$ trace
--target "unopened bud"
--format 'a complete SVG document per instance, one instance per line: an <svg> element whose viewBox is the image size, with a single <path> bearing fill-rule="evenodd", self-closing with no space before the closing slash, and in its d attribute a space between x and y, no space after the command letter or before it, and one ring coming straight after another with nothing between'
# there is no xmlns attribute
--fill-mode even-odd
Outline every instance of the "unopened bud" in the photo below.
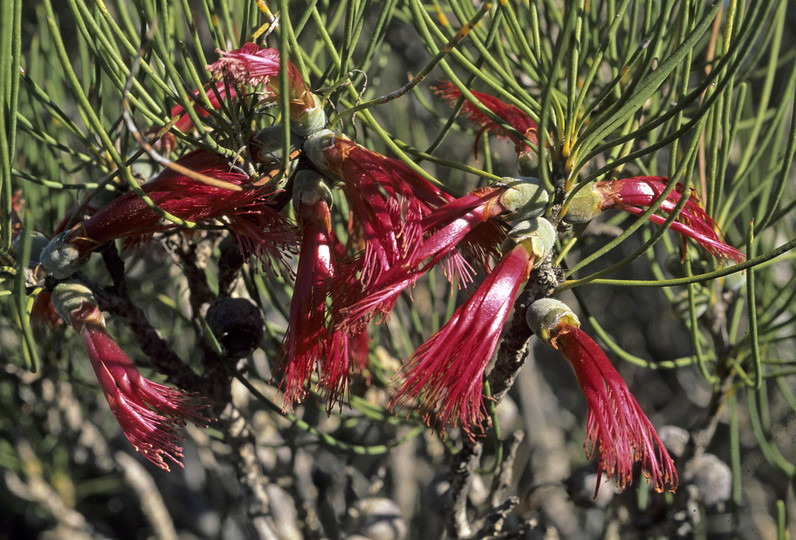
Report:
<svg viewBox="0 0 796 540"><path fill-rule="evenodd" d="M320 200L324 200L330 207L332 203L332 192L326 184L322 177L317 171L309 169L302 169L296 173L294 179L292 200L295 209L300 204L311 206L315 205Z"/></svg>
<svg viewBox="0 0 796 540"><path fill-rule="evenodd" d="M591 186L587 186L580 190L572 196L567 207L566 213L563 217L564 221L571 224L587 223L598 216L602 211L602 198Z"/></svg>
<svg viewBox="0 0 796 540"><path fill-rule="evenodd" d="M569 328L580 328L580 321L573 311L564 303L559 300L551 298L543 298L531 303L526 312L526 322L533 332L544 344L555 348L555 340L559 333Z"/></svg>
<svg viewBox="0 0 796 540"><path fill-rule="evenodd" d="M500 197L499 201L501 205L508 213L506 217L510 219L529 219L541 216L544 212L549 200L549 195L537 178L529 177L520 177L516 178L504 177L498 182L509 187Z"/></svg>
<svg viewBox="0 0 796 540"><path fill-rule="evenodd" d="M310 134L304 142L303 148L306 156L318 170L331 178L337 179L338 175L329 168L324 152L325 150L333 145L336 137L341 136L330 129L323 129Z"/></svg>
<svg viewBox="0 0 796 540"><path fill-rule="evenodd" d="M261 163L269 167L277 167L281 165L284 159L283 151L284 147L283 134L282 126L278 125L273 125L265 128L256 133L252 138L250 142L250 150L253 160L258 163ZM291 151L296 148L296 142L292 136L288 149Z"/></svg>
<svg viewBox="0 0 796 540"><path fill-rule="evenodd" d="M524 244L529 250L538 261L544 259L552 250L554 246L556 238L556 231L550 222L543 218L534 218L517 223L508 234L507 242L511 242L515 245ZM504 246L503 252L505 251L508 246Z"/></svg>
<svg viewBox="0 0 796 540"><path fill-rule="evenodd" d="M66 322L70 322L70 315L75 311L81 308L84 302L97 306L97 302L93 294L89 288L77 282L63 282L56 285L51 294L51 301L58 315Z"/></svg>
<svg viewBox="0 0 796 540"><path fill-rule="evenodd" d="M290 129L297 135L303 137L307 137L325 128L327 120L320 98L316 94L311 94L314 103L314 107L295 108L291 107Z"/></svg>
<svg viewBox="0 0 796 540"><path fill-rule="evenodd" d="M65 241L67 232L64 232L57 235L45 246L40 255L40 261L45 270L57 279L66 279L78 271L85 264L85 259L81 257L80 251L73 245Z"/></svg>
<svg viewBox="0 0 796 540"><path fill-rule="evenodd" d="M517 159L519 173L523 176L527 176L531 177L538 174L539 157L536 151L530 149L526 151L518 154L518 161Z"/></svg>
<svg viewBox="0 0 796 540"><path fill-rule="evenodd" d="M33 266L39 263L41 254L50 241L45 235L37 231L32 231L30 234L30 240L31 244L30 251L30 258L28 262L29 266ZM21 234L12 240L12 247L18 252L21 250L23 238Z"/></svg>

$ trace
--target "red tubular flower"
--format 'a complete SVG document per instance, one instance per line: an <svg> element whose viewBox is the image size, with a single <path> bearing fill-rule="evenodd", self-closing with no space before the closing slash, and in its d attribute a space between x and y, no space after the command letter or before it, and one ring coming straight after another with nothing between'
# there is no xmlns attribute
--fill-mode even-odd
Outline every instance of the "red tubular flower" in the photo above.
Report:
<svg viewBox="0 0 796 540"><path fill-rule="evenodd" d="M588 409L587 432L584 448L589 459L593 456L595 449L599 451L599 472L595 492L596 497L602 473L607 473L609 480L616 471L618 488L623 489L632 482L634 462L641 462L645 477L654 484L656 491L662 492L668 484L670 491L675 491L678 483L678 476L672 460L649 420L643 412L628 388L603 351L586 333L580 330L577 318L564 303L552 299L542 299L531 305L528 311L528 321L535 334L547 345L559 350L571 364L587 400Z"/></svg>
<svg viewBox="0 0 796 540"><path fill-rule="evenodd" d="M536 262L544 259L552 248L555 237L555 230L546 220L539 218L523 234L516 237L517 243L501 260L471 297L455 311L450 320L435 334L419 347L401 370L402 383L391 403L391 407L403 406L412 400L418 400L420 409L427 423L435 418L439 426L461 424L462 429L471 436L478 434L485 416L485 409L482 398L482 388L484 371L495 350L515 297L521 286L527 279Z"/></svg>
<svg viewBox="0 0 796 540"><path fill-rule="evenodd" d="M221 106L219 98L222 100L227 98L234 99L236 96L236 91L234 87L229 87L225 81L219 81L205 92L210 103L215 110L218 110ZM170 113L172 117L179 117L173 127L183 132L187 132L194 128L190 115L186 114L182 105L176 105L172 108ZM203 102L196 102L193 107L196 112L202 117L208 117L210 113L205 109ZM199 97L199 90L193 91L194 101Z"/></svg>
<svg viewBox="0 0 796 540"><path fill-rule="evenodd" d="M262 48L253 43L246 43L239 49L231 51L218 51L221 58L206 68L217 76L222 76L234 83L254 85L261 84L266 86L265 99L271 101L279 98L279 76L280 54L277 49ZM289 115L292 122L291 128L303 137L324 127L326 120L319 98L309 90L295 65L288 61L288 90L290 105Z"/></svg>
<svg viewBox="0 0 796 540"><path fill-rule="evenodd" d="M532 143L537 144L537 124L524 112L515 106L508 104L493 96L481 92L471 91L473 95L489 110L526 137ZM531 152L531 148L520 138L505 129L478 109L470 102L465 100L461 108L462 113L467 119L481 127L475 142L474 148L477 158L477 148L480 137L484 131L488 131L502 138L507 138L514 142L517 155L524 155ZM462 94L455 85L447 81L442 81L432 87L434 92L452 105L458 101Z"/></svg>
<svg viewBox="0 0 796 540"><path fill-rule="evenodd" d="M52 300L59 313L81 337L91 363L110 408L130 443L151 462L166 471L170 470L167 459L182 467L180 460L183 456L180 443L183 439L181 433L187 420L203 427L210 421L202 413L205 407L194 397L178 390L151 381L143 377L123 351L107 333L103 316L89 290L82 285L64 282L58 285L52 293Z"/></svg>
<svg viewBox="0 0 796 540"><path fill-rule="evenodd" d="M234 191L200 182L169 169L165 170L152 180L142 186L143 191L162 209L182 219L195 222L204 222L219 219L225 221L244 254L260 260L263 268L270 268L269 262L275 262L286 268L285 253L290 252L295 244L295 232L286 220L268 204L272 192L268 185L250 189L248 175L232 170L224 157L202 150L195 150L176 162L181 165L206 176L244 187L242 191ZM58 278L68 277L93 250L111 240L126 239L133 244L150 234L176 227L173 223L164 220L134 193L129 192L101 208L90 217L71 230L56 236L42 255L43 265Z"/></svg>
<svg viewBox="0 0 796 540"><path fill-rule="evenodd" d="M422 221L422 230L432 230L412 253L380 275L364 290L354 290L354 297L344 298L343 294L352 290L332 290L333 306L342 306L337 317L338 322L343 328L352 329L362 328L373 316L390 313L401 292L413 284L433 266L444 260L445 271L451 282L462 286L473 281L472 268L455 250L472 235L479 235L476 239L480 253L476 254L482 267L486 267L488 258L497 254L497 249L505 234L500 225L492 223L488 230L480 231L489 220L505 212L505 208L498 199L505 192L504 188L483 188L439 208Z"/></svg>
<svg viewBox="0 0 796 540"><path fill-rule="evenodd" d="M620 209L639 216L645 212L643 207L652 205L659 199L667 186L668 179L664 177L634 177L613 181L598 181L577 192L571 201L564 219L571 223L580 223L589 221L606 209ZM717 258L728 258L738 262L744 259L743 254L725 243L717 225L699 204L696 193L692 188L688 195L687 201L670 228L685 238L691 238ZM682 185L678 184L677 188L668 194L658 209L667 214L673 211L678 203L684 195ZM664 216L653 214L648 219L657 224L662 224L667 220Z"/></svg>
<svg viewBox="0 0 796 540"><path fill-rule="evenodd" d="M394 265L356 298L344 299L336 320L345 327L356 328L365 324L374 316L389 313L401 292L411 285L437 263L442 262L445 273L451 283L462 287L472 280L472 268L457 250L465 251L482 269L488 269L491 260L498 258L498 247L505 237L505 225L494 218L500 216L506 220L531 219L540 216L548 203L548 195L534 178L505 178L489 188L480 188L435 210L421 221L424 239L412 253L399 263ZM333 293L333 299L340 299L340 293Z"/></svg>
<svg viewBox="0 0 796 540"><path fill-rule="evenodd" d="M384 272L410 255L419 244L423 236L422 220L435 209L451 201L453 197L446 194L421 177L402 162L368 150L347 139L328 130L324 130L311 136L304 145L305 153L321 171L333 178L340 179L354 219L355 228L349 241L360 243L362 247L361 255L342 273L358 275L362 288L366 289Z"/></svg>
<svg viewBox="0 0 796 540"><path fill-rule="evenodd" d="M293 297L291 304L289 325L284 338L279 362L281 366L285 409L291 408L294 402L305 397L310 388L312 375L316 370L319 375L318 387L327 401L329 411L336 403L340 403L347 390L353 362L362 363L363 345L365 358L367 354L367 341L362 342L362 336L351 336L326 324L326 302L329 280L335 273L336 259L334 240L331 231L331 214L329 206L331 195L317 172L304 170L297 173L294 183L294 202L301 232L301 245Z"/></svg>

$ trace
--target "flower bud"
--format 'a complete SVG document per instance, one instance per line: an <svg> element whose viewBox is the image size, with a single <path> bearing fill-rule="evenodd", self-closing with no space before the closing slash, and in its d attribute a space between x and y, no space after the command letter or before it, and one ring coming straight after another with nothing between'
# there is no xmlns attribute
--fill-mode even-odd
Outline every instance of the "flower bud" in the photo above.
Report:
<svg viewBox="0 0 796 540"><path fill-rule="evenodd" d="M97 306L97 301L89 288L84 285L77 282L63 282L56 285L51 294L51 301L56 311L61 318L68 323L70 323L70 315L75 311L79 309L84 302Z"/></svg>
<svg viewBox="0 0 796 540"><path fill-rule="evenodd" d="M305 107L299 108L291 107L290 122L291 131L297 135L303 137L307 137L325 128L327 122L327 118L322 106L320 98L315 94L310 94L314 103L314 107Z"/></svg>
<svg viewBox="0 0 796 540"><path fill-rule="evenodd" d="M556 238L556 231L550 222L543 218L534 218L517 223L508 234L507 240L502 249L503 252L508 251L510 241L513 245L524 244L537 261L544 259L552 250L554 246Z"/></svg>
<svg viewBox="0 0 796 540"><path fill-rule="evenodd" d="M52 238L52 240L45 246L40 255L40 261L42 265L51 275L57 279L65 279L69 277L79 270L84 264L86 259L81 258L81 254L77 247L65 241L68 232L62 232Z"/></svg>
<svg viewBox="0 0 796 540"><path fill-rule="evenodd" d="M250 141L250 152L253 160L258 163L261 163L269 167L277 167L281 165L284 159L283 150L283 139L282 126L278 125L273 125L265 128L256 133ZM296 147L296 141L292 136L289 148L292 152Z"/></svg>
<svg viewBox="0 0 796 540"><path fill-rule="evenodd" d="M341 136L330 129L323 129L313 133L304 141L303 148L306 156L318 170L331 178L337 179L339 176L331 170L323 151L333 146L336 137Z"/></svg>
<svg viewBox="0 0 796 540"><path fill-rule="evenodd" d="M570 199L566 213L563 217L564 221L571 224L587 223L602 213L602 206L603 200L599 193L592 189L590 185L575 193Z"/></svg>
<svg viewBox="0 0 796 540"><path fill-rule="evenodd" d="M539 157L537 152L531 149L518 154L518 158L517 160L519 173L523 176L533 176L538 173Z"/></svg>
<svg viewBox="0 0 796 540"><path fill-rule="evenodd" d="M537 337L545 344L556 349L555 341L559 333L568 329L580 327L580 322L578 318L567 305L559 300L551 298L542 298L532 303L528 308L526 314L526 322Z"/></svg>
<svg viewBox="0 0 796 540"><path fill-rule="evenodd" d="M29 265L32 266L39 262L40 256L46 246L49 244L50 240L43 234L37 231L31 231L30 235L31 243ZM18 253L22 247L23 236L18 234L12 241L12 246Z"/></svg>
<svg viewBox="0 0 796 540"><path fill-rule="evenodd" d="M500 180L500 184L508 186L507 190L500 196L499 201L502 207L508 212L507 217L511 219L530 219L542 216L550 197L537 178L529 177L521 177L515 178L505 177Z"/></svg>
<svg viewBox="0 0 796 540"><path fill-rule="evenodd" d="M309 206L313 206L321 199L330 206L332 205L332 192L324 181L322 176L316 171L311 169L302 169L295 174L293 186L293 195L292 197L294 208L297 208L300 203Z"/></svg>

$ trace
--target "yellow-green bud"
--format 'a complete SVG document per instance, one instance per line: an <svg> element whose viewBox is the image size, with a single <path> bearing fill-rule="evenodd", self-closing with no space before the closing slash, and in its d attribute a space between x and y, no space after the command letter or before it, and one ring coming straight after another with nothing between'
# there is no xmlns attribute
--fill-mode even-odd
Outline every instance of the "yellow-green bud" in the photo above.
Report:
<svg viewBox="0 0 796 540"><path fill-rule="evenodd" d="M58 315L66 322L70 322L70 314L81 307L84 301L97 306L97 301L88 287L77 282L70 281L57 284L51 294L51 301Z"/></svg>
<svg viewBox="0 0 796 540"><path fill-rule="evenodd" d="M587 223L599 215L602 211L601 206L603 201L599 194L588 186L576 193L570 200L566 213L563 217L564 221L571 224Z"/></svg>
<svg viewBox="0 0 796 540"><path fill-rule="evenodd" d="M255 134L252 141L251 148L252 157L256 162L264 164L269 167L277 167L281 165L284 159L283 152L283 137L282 126L278 125L274 125L264 128ZM289 149L292 151L296 147L294 139L291 137Z"/></svg>
<svg viewBox="0 0 796 540"><path fill-rule="evenodd" d="M57 235L45 246L40 255L40 261L45 270L57 279L65 279L76 273L85 263L85 259L81 259L79 250L73 245L65 241L67 233L64 232Z"/></svg>
<svg viewBox="0 0 796 540"><path fill-rule="evenodd" d="M339 178L337 174L330 170L327 164L327 160L324 154L324 150L330 147L335 143L335 137L342 136L331 130L327 129L323 129L310 134L304 142L303 147L305 155L319 171L331 178L335 179Z"/></svg>
<svg viewBox="0 0 796 540"><path fill-rule="evenodd" d="M533 176L538 173L539 158L537 152L529 149L528 151L518 154L518 170L522 176Z"/></svg>
<svg viewBox="0 0 796 540"><path fill-rule="evenodd" d="M534 256L536 260L542 260L551 252L554 246L556 238L556 231L550 222L543 218L534 218L516 223L512 229L508 234L506 241L508 245L503 244L504 252L512 246L521 244L525 245Z"/></svg>
<svg viewBox="0 0 796 540"><path fill-rule="evenodd" d="M509 213L505 216L509 219L528 219L537 217L543 214L549 200L549 195L537 178L529 177L505 177L500 179L499 184L508 186L507 190L500 196L499 203Z"/></svg>
<svg viewBox="0 0 796 540"><path fill-rule="evenodd" d="M302 169L295 174L293 186L293 195L292 197L294 208L301 204L312 206L322 199L331 207L332 201L332 192L326 184L321 174L314 170L308 169Z"/></svg>
<svg viewBox="0 0 796 540"><path fill-rule="evenodd" d="M551 298L542 298L532 303L528 308L526 312L526 321L528 325L537 337L546 345L553 347L552 343L562 326L572 327L576 328L580 327L580 321L572 310L564 303L559 300Z"/></svg>
<svg viewBox="0 0 796 540"><path fill-rule="evenodd" d="M295 110L292 111L290 126L292 132L301 137L306 137L325 128L327 122L327 118L323 109L321 99L316 95L311 93L314 103L314 107L301 109L299 114L295 114Z"/></svg>

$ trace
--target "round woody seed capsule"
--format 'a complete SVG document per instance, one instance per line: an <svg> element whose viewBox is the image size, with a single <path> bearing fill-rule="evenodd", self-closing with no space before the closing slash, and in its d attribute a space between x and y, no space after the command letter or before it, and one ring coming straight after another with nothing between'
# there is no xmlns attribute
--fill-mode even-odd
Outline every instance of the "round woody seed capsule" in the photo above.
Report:
<svg viewBox="0 0 796 540"><path fill-rule="evenodd" d="M235 359L247 357L257 348L264 334L264 321L259 308L250 300L243 298L222 297L216 300L209 308L205 318L214 335L223 348L226 357Z"/></svg>

